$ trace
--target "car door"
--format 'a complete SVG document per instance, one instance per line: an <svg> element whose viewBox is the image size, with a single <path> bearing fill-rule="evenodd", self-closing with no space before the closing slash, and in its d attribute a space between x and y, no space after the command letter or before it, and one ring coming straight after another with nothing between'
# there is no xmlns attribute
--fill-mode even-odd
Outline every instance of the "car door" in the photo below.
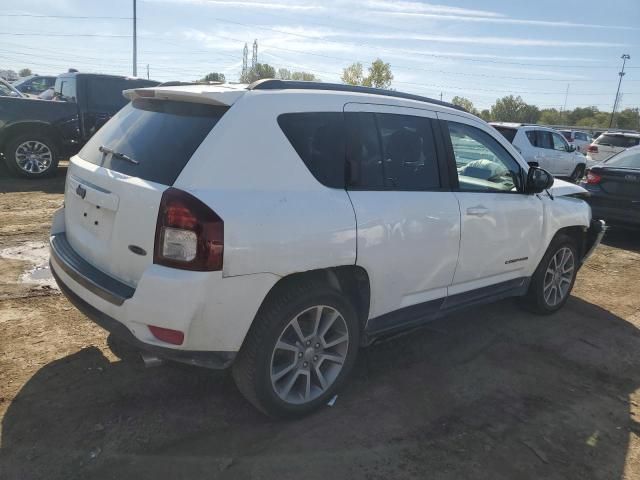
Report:
<svg viewBox="0 0 640 480"><path fill-rule="evenodd" d="M528 162L532 161L538 164L538 166L548 171L553 174L555 166L553 155L553 141L550 132L544 130L532 129L526 131L526 135L532 147L532 153L531 158L525 158Z"/></svg>
<svg viewBox="0 0 640 480"><path fill-rule="evenodd" d="M479 291L483 295L521 287L532 268L533 259L539 247L543 223L543 209L541 200L535 195L523 194L524 168L509 151L508 147L483 124L461 116L438 113L447 145L451 164L455 163L456 180L455 195L458 199L461 213L461 234L459 258L452 284L448 291L448 302L464 292Z"/></svg>
<svg viewBox="0 0 640 480"><path fill-rule="evenodd" d="M434 112L383 105L348 103L344 108L347 127L347 144L348 192L355 211L357 226L357 263L369 273L371 293L369 330L381 331L424 318L425 313L438 310L452 281L457 261L460 236L460 214L457 199L448 187L446 174L440 162L444 162L444 148ZM385 315L401 309L403 315Z"/></svg>
<svg viewBox="0 0 640 480"><path fill-rule="evenodd" d="M569 152L569 145L565 138L560 134L555 132L551 132L553 143L554 153L555 169L558 176L570 176L575 168L574 152Z"/></svg>

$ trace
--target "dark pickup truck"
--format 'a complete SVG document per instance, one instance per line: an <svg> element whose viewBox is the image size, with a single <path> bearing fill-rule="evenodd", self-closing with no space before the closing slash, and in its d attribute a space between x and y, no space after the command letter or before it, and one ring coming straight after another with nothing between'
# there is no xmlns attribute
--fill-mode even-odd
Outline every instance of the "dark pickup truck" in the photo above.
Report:
<svg viewBox="0 0 640 480"><path fill-rule="evenodd" d="M4 97L0 98L0 150L11 173L33 178L54 174L59 160L75 154L101 126L129 101L122 95L122 90L155 86L160 82L109 75L77 73L73 72L58 76L55 83L55 100L44 100L24 98Z"/></svg>

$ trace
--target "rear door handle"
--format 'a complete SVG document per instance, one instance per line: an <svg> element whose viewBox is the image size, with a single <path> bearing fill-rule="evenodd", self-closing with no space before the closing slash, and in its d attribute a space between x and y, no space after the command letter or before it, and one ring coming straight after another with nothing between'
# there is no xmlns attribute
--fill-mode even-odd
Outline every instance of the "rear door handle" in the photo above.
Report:
<svg viewBox="0 0 640 480"><path fill-rule="evenodd" d="M476 216L481 217L489 213L489 209L483 206L477 206L473 207L469 207L467 210L467 215L470 216Z"/></svg>

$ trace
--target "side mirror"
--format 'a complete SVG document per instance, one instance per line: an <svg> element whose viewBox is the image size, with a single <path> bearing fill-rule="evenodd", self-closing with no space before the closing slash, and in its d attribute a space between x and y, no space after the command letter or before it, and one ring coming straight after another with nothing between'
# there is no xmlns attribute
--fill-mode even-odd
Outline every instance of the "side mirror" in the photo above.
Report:
<svg viewBox="0 0 640 480"><path fill-rule="evenodd" d="M567 150L569 152L574 152L576 149L575 145L569 144Z"/></svg>
<svg viewBox="0 0 640 480"><path fill-rule="evenodd" d="M539 162L535 161L531 161L527 162L530 167L539 167Z"/></svg>
<svg viewBox="0 0 640 480"><path fill-rule="evenodd" d="M532 166L530 167L527 175L526 188L526 193L533 194L540 193L545 190L546 190L552 186L554 182L553 176L548 172L541 168Z"/></svg>

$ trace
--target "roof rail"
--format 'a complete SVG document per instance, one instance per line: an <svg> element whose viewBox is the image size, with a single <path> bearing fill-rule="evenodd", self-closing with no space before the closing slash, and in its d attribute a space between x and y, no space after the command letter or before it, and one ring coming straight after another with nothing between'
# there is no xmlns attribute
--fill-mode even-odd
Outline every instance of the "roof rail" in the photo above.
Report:
<svg viewBox="0 0 640 480"><path fill-rule="evenodd" d="M464 108L450 103L422 96L390 90L359 86L341 84L318 82L271 79L263 79L252 83L246 88L249 90L283 90L292 89L340 91L358 93L364 93L419 101L452 108L466 112Z"/></svg>

